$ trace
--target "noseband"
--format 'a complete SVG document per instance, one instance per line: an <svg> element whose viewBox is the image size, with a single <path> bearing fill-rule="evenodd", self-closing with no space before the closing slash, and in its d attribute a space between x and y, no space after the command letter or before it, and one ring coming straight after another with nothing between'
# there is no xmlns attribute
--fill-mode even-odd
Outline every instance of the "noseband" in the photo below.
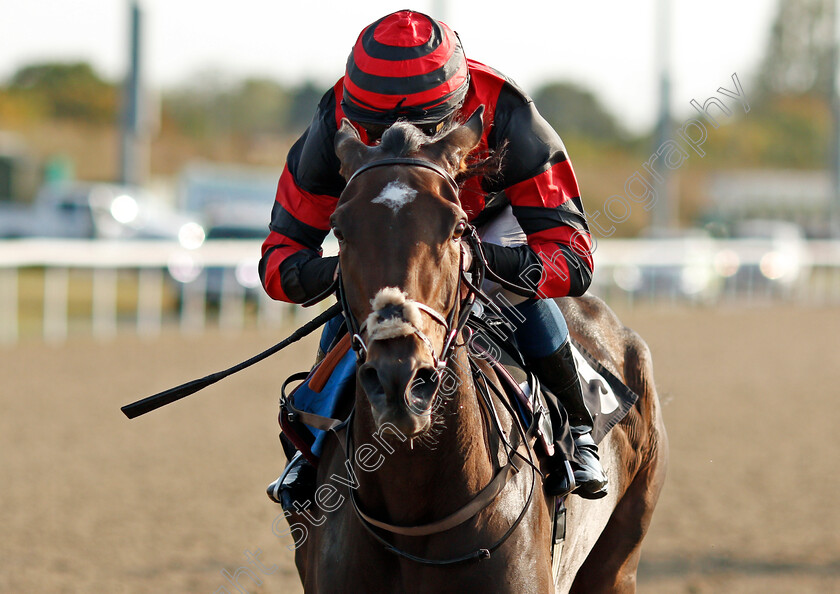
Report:
<svg viewBox="0 0 840 594"><path fill-rule="evenodd" d="M372 301L373 311L360 327L360 332L367 332L370 342L406 336L415 335L425 344L433 360L435 369L440 373L446 365L446 359L439 359L430 340L421 329L419 324L422 312L449 331L451 322L436 310L422 303L409 298L406 293L392 287L387 287L379 291ZM366 352L367 348L362 338L357 333L354 337L354 343L359 345L360 350Z"/></svg>

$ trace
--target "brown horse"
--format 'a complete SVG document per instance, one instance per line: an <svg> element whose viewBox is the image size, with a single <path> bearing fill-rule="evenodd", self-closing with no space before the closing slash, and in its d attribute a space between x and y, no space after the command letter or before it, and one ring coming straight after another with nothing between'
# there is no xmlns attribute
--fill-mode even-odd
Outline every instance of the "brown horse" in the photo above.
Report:
<svg viewBox="0 0 840 594"><path fill-rule="evenodd" d="M551 537L553 501L543 496L540 477L528 464L533 438L518 431L516 418L490 390L490 406L479 396L460 325L471 295L462 272L460 241L468 225L453 178L462 171L467 155L477 146L483 129L480 111L463 124L436 138L428 138L411 125L398 123L386 132L377 147L367 147L346 121L336 137L336 150L347 185L331 221L340 245L341 293L359 359L354 412L346 426L346 439L328 439L321 457L314 503L287 517L297 545L296 561L305 592L516 592L634 592L641 545L663 483L667 461L667 442L654 386L650 354L644 342L595 297L559 300L573 337L640 396L634 408L601 444L602 458L610 480L610 495L596 502L569 496L565 548L552 565ZM494 378L486 363L473 363ZM444 375L451 388L440 385Z"/></svg>

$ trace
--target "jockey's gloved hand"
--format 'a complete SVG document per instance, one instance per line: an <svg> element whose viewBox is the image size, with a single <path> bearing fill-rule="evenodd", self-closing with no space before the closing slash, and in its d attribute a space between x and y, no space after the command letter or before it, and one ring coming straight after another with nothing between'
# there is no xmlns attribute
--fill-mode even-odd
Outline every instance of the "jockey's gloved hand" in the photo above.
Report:
<svg viewBox="0 0 840 594"><path fill-rule="evenodd" d="M509 246L502 246L487 242L482 242L482 249L486 257L488 268L507 281L528 290L528 293L516 291L516 293L528 298L536 296L539 281L541 277L543 266L541 261L532 248L527 245Z"/></svg>
<svg viewBox="0 0 840 594"><path fill-rule="evenodd" d="M316 296L328 289L332 284L336 277L336 273L338 264L338 256L331 256L329 257L316 257L306 262L301 266L299 276L300 280L300 284L307 298Z"/></svg>

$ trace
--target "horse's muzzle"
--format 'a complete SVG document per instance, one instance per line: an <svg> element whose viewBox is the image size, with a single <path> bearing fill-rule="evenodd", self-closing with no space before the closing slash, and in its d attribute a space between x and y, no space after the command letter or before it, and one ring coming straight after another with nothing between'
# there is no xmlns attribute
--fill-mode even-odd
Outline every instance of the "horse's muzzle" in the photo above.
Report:
<svg viewBox="0 0 840 594"><path fill-rule="evenodd" d="M431 415L440 383L439 374L432 365L419 363L416 359L408 359L384 360L370 359L359 368L358 379L368 397L375 422L379 427L388 422L392 424L408 437L419 436L431 426Z"/></svg>

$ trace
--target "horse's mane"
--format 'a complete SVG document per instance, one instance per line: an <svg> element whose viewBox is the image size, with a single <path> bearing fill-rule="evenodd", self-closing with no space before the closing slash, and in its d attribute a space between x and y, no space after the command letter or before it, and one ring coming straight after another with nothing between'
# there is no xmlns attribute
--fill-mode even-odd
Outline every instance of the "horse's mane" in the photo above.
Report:
<svg viewBox="0 0 840 594"><path fill-rule="evenodd" d="M394 157L406 157L414 154L420 150L423 145L432 143L440 139L461 124L453 120L432 136L427 135L417 127L407 121L398 121L390 127L383 133L379 147L383 153ZM492 180L500 175L507 146L506 142L497 148L479 153L473 152L464 161L460 170L455 177L459 184L471 178L479 175Z"/></svg>
<svg viewBox="0 0 840 594"><path fill-rule="evenodd" d="M478 153L474 152L470 154L462 165L462 168L456 176L456 181L460 184L473 177L480 176L484 177L491 181L501 177L503 164L507 148L507 141L503 141L502 145L493 150L488 150L482 153Z"/></svg>

